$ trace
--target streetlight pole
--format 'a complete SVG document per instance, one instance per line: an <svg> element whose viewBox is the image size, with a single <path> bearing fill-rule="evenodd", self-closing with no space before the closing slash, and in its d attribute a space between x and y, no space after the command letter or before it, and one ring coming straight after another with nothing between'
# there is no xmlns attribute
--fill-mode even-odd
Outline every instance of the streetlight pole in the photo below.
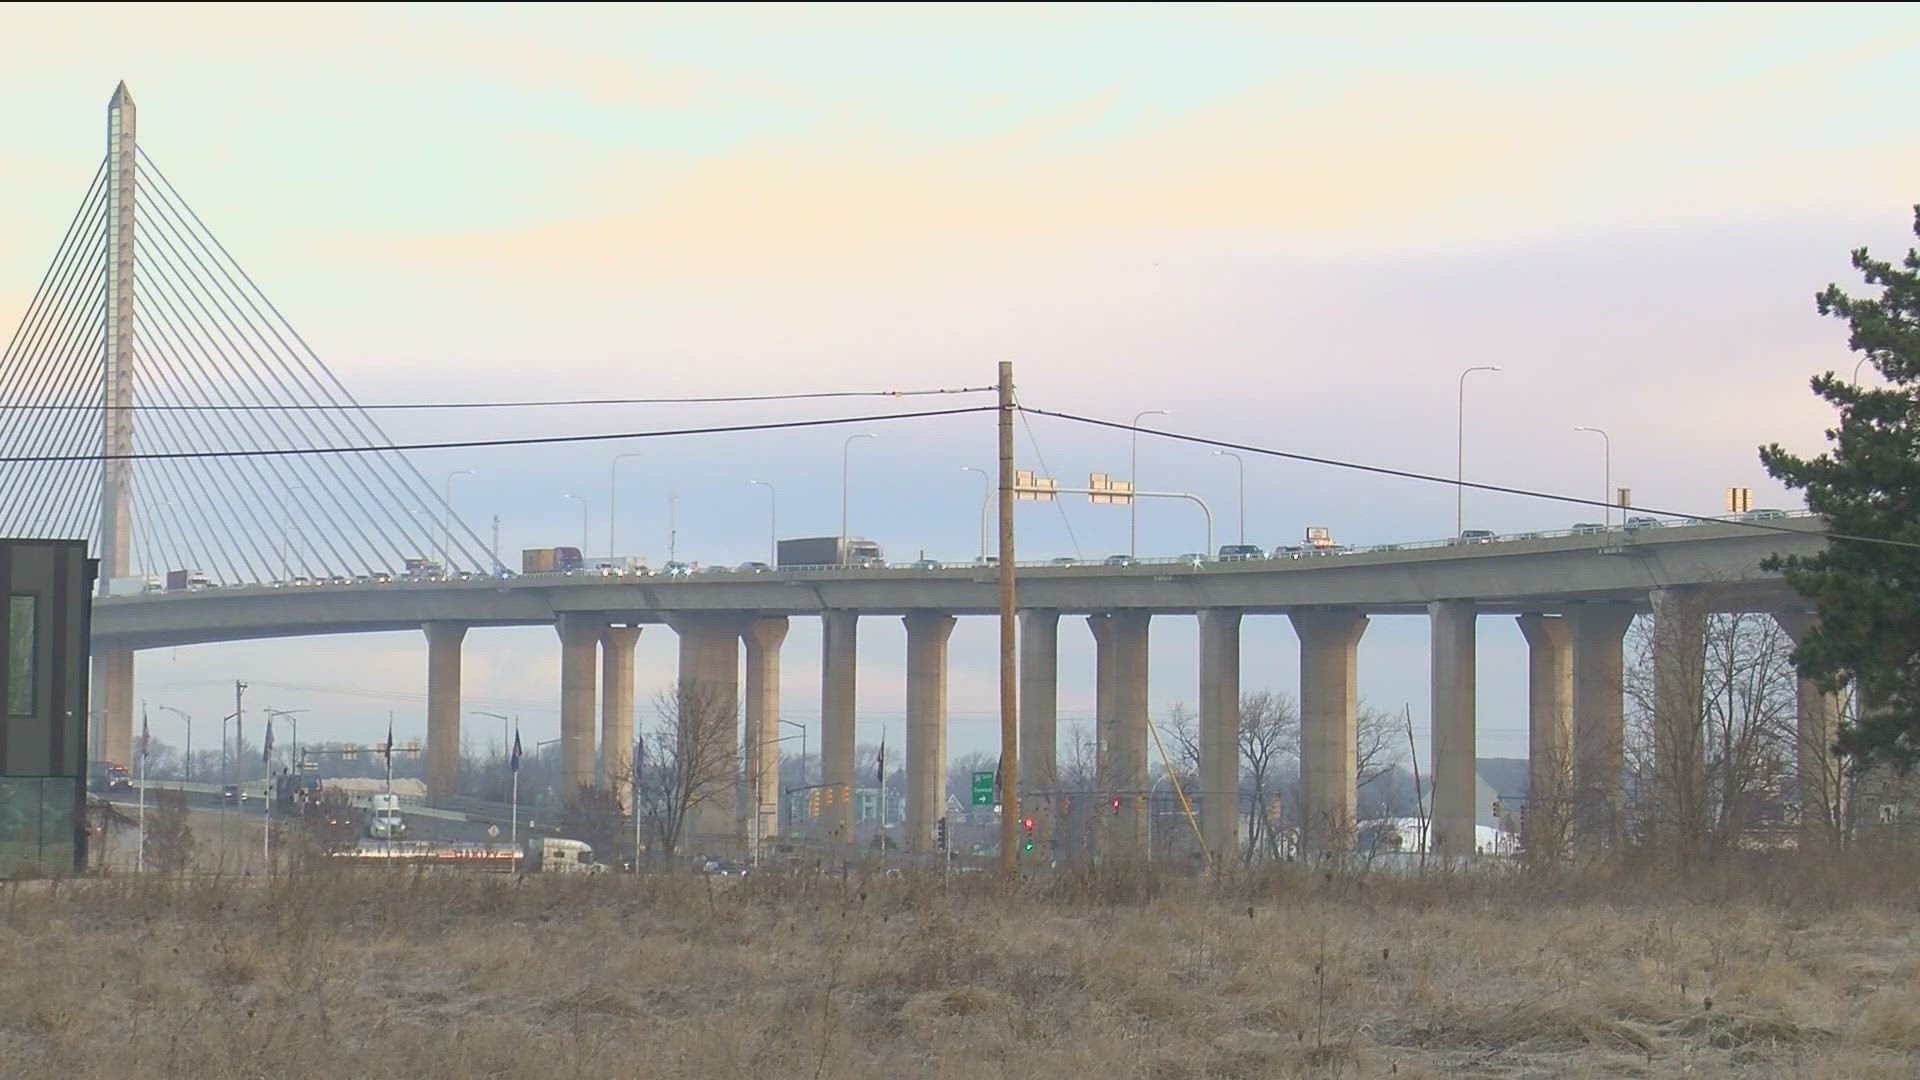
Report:
<svg viewBox="0 0 1920 1080"><path fill-rule="evenodd" d="M158 707L163 711L172 713L182 718L186 726L186 746L184 758L184 782L191 782L191 763L192 717L184 711L168 706L163 705Z"/></svg>
<svg viewBox="0 0 1920 1080"><path fill-rule="evenodd" d="M299 758L299 748L297 716L309 710L304 709L288 710L269 709L264 710L270 718L283 718L287 720L292 729L293 736L292 743L292 759L298 768Z"/></svg>
<svg viewBox="0 0 1920 1080"><path fill-rule="evenodd" d="M507 715L480 710L469 710L474 715L483 716L500 720L503 726L503 734L502 749L503 761L508 763L508 769L511 774L512 769L510 760L511 756L511 746L509 730L510 719Z"/></svg>
<svg viewBox="0 0 1920 1080"><path fill-rule="evenodd" d="M860 439L875 439L877 435L870 433L860 433L848 436L843 445L842 520L841 524L839 549L837 562L842 568L847 565L846 553L848 534L848 496L850 449L853 442Z"/></svg>
<svg viewBox="0 0 1920 1080"><path fill-rule="evenodd" d="M617 467L620 461L643 456L640 452L629 452L617 455L612 459L609 472L609 532L608 558L611 563L617 553L616 542L616 505L617 489L616 485Z"/></svg>
<svg viewBox="0 0 1920 1080"><path fill-rule="evenodd" d="M769 493L769 568L778 568L777 547L777 491L772 483L760 480L750 480L751 485L765 486Z"/></svg>
<svg viewBox="0 0 1920 1080"><path fill-rule="evenodd" d="M584 560L588 540L588 501L582 496L575 494L565 494L563 498L578 500L582 508L582 556Z"/></svg>
<svg viewBox="0 0 1920 1080"><path fill-rule="evenodd" d="M1610 437L1607 432L1596 427L1579 426L1574 429L1578 432L1588 432L1600 434L1604 440L1603 521L1605 527L1611 527L1611 510L1614 503L1615 495L1611 480L1611 454Z"/></svg>
<svg viewBox="0 0 1920 1080"><path fill-rule="evenodd" d="M969 466L961 466L962 470L980 475L984 483L984 487L980 526L980 554L978 560L979 565L986 565L988 552L988 527L989 513L993 492L992 477L986 470Z"/></svg>
<svg viewBox="0 0 1920 1080"><path fill-rule="evenodd" d="M1131 435L1129 513L1130 540L1129 545L1129 557L1137 559L1137 512L1138 500L1130 493L1138 490L1137 475L1137 454L1139 423L1142 418L1152 415L1170 415L1168 410L1155 409L1141 411L1135 415L1130 425Z"/></svg>
<svg viewBox="0 0 1920 1080"><path fill-rule="evenodd" d="M289 551L290 515L294 492L308 490L307 486L303 484L285 488L282 493L282 519L281 540L282 582L290 582L290 562Z"/></svg>
<svg viewBox="0 0 1920 1080"><path fill-rule="evenodd" d="M793 721L782 719L778 723L799 728L801 732L802 749L801 772L801 786L805 786L809 783L808 764L807 735L808 729L806 725Z"/></svg>
<svg viewBox="0 0 1920 1080"><path fill-rule="evenodd" d="M442 574L451 574L450 557L452 505L451 501L452 497L453 480L460 476L473 476L477 474L473 471L464 469L451 472L446 479L443 506L443 541L441 547Z"/></svg>
<svg viewBox="0 0 1920 1080"><path fill-rule="evenodd" d="M1235 452L1223 450L1214 450L1214 456L1225 456L1236 460L1238 477L1239 544L1244 547L1246 543L1245 524L1246 519L1244 459L1241 455Z"/></svg>
<svg viewBox="0 0 1920 1080"><path fill-rule="evenodd" d="M1456 530L1455 537L1456 541L1462 537L1464 530L1464 387L1468 375L1478 371L1501 372L1501 367L1488 365L1469 367L1460 374L1457 407Z"/></svg>

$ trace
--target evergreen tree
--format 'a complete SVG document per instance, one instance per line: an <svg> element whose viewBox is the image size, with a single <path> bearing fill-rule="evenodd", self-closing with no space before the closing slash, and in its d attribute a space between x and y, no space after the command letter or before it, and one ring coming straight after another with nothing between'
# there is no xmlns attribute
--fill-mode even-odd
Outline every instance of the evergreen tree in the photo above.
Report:
<svg viewBox="0 0 1920 1080"><path fill-rule="evenodd" d="M1801 675L1837 692L1852 680L1860 707L1839 735L1839 750L1854 757L1856 769L1884 761L1903 771L1920 761L1920 474L1920 254L1910 248L1899 265L1872 258L1864 248L1854 250L1851 263L1877 295L1854 297L1832 284L1815 298L1820 314L1845 320L1850 326L1849 346L1879 373L1885 385L1866 387L1830 372L1811 379L1812 392L1838 409L1839 425L1826 431L1830 450L1813 458L1800 458L1774 444L1761 448L1761 461L1770 474L1791 488L1804 490L1809 508L1822 516L1836 537L1820 555L1771 558L1766 568L1782 570L1790 586L1817 605L1818 626L1801 641L1793 656ZM1920 236L1920 207L1915 207L1915 233Z"/></svg>

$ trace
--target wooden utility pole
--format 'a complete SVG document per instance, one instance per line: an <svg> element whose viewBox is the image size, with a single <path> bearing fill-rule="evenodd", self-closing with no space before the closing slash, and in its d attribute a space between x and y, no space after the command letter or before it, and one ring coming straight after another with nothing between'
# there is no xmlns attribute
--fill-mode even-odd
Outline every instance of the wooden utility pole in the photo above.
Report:
<svg viewBox="0 0 1920 1080"><path fill-rule="evenodd" d="M1001 362L998 369L999 527L999 560L1001 776L1000 867L1009 876L1018 872L1021 809L1017 749L1017 688L1015 591L1014 494L1014 437L1015 401L1011 362Z"/></svg>

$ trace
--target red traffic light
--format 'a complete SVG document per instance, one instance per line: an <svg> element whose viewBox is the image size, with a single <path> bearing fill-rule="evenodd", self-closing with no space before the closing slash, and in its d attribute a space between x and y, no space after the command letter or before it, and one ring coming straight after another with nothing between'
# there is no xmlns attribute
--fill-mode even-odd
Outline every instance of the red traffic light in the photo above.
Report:
<svg viewBox="0 0 1920 1080"><path fill-rule="evenodd" d="M1022 826L1025 831L1030 833L1034 831L1035 827L1035 819L1031 816L1027 816L1022 819Z"/></svg>
<svg viewBox="0 0 1920 1080"><path fill-rule="evenodd" d="M1121 807L1121 799L1118 797L1113 797L1110 803L1111 811L1116 814L1118 813Z"/></svg>

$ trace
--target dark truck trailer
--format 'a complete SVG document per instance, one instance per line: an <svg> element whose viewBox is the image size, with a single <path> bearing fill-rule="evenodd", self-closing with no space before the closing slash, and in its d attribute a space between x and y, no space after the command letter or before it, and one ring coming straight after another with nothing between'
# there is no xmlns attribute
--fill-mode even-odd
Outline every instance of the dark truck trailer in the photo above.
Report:
<svg viewBox="0 0 1920 1080"><path fill-rule="evenodd" d="M867 568L885 566L882 550L877 543L862 538L830 536L824 537L781 540L776 547L778 568L830 567L841 566Z"/></svg>

